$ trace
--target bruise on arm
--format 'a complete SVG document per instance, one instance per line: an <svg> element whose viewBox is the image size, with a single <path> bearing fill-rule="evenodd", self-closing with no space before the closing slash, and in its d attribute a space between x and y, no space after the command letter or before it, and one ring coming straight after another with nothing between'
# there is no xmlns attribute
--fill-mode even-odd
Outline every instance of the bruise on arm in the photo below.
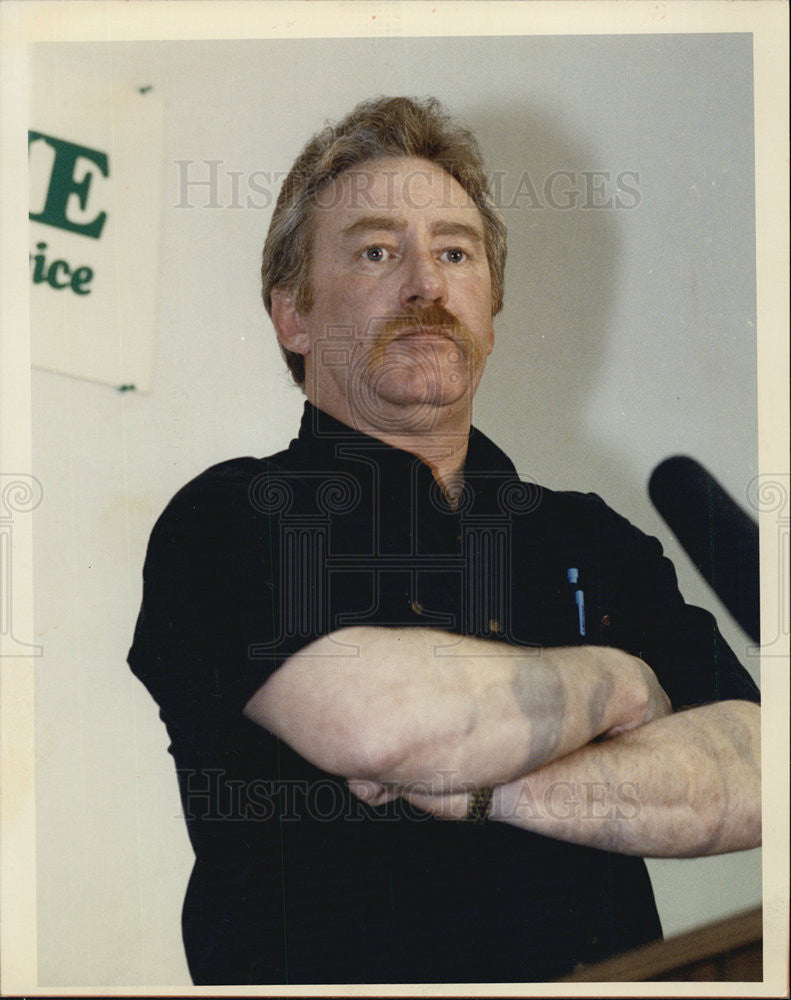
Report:
<svg viewBox="0 0 791 1000"><path fill-rule="evenodd" d="M560 670L550 661L537 665L534 661L515 663L511 684L511 689L520 711L531 723L531 739L529 752L524 762L524 773L530 773L553 759L562 740L567 718L568 698ZM591 740L597 738L601 732L615 687L615 681L612 671L606 669L594 681L584 708Z"/></svg>
<svg viewBox="0 0 791 1000"><path fill-rule="evenodd" d="M555 664L547 663L539 666L534 662L520 662L514 665L511 689L521 713L532 723L530 746L524 765L525 774L535 770L552 758L562 738L566 701L565 689L559 672Z"/></svg>

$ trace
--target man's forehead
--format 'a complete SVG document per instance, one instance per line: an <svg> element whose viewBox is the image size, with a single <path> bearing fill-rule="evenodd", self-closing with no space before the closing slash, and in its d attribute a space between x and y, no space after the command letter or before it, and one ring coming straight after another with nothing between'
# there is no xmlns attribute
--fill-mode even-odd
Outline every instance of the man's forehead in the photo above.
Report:
<svg viewBox="0 0 791 1000"><path fill-rule="evenodd" d="M458 181L438 165L426 159L406 158L384 158L365 162L350 168L340 175L317 196L316 207L319 215L331 214L348 220L359 215L374 213L378 216L403 215L405 211L423 210L429 212L444 211L473 223L471 216L479 216L477 206Z"/></svg>

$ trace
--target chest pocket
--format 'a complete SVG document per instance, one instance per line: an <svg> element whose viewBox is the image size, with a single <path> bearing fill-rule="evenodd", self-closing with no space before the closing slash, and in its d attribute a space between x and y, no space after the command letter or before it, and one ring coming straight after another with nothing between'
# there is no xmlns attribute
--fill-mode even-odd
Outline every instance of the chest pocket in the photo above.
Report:
<svg viewBox="0 0 791 1000"><path fill-rule="evenodd" d="M511 591L510 635L503 636L514 643L550 646L582 644L612 646L636 653L639 643L633 629L633 616L628 607L628 595L623 587L605 577L591 566L580 561L575 565L567 565L568 560L553 560L532 561L532 569L519 577L514 575Z"/></svg>

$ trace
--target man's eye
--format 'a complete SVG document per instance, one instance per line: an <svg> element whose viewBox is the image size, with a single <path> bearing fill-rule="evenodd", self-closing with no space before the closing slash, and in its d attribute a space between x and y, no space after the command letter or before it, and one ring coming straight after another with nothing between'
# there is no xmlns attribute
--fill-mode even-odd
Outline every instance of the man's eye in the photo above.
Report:
<svg viewBox="0 0 791 1000"><path fill-rule="evenodd" d="M380 246L370 246L364 251L363 256L365 260L373 262L380 262L385 260L388 256L387 250Z"/></svg>
<svg viewBox="0 0 791 1000"><path fill-rule="evenodd" d="M466 260L467 256L466 252L460 248L450 248L444 251L442 256L450 263L460 263Z"/></svg>

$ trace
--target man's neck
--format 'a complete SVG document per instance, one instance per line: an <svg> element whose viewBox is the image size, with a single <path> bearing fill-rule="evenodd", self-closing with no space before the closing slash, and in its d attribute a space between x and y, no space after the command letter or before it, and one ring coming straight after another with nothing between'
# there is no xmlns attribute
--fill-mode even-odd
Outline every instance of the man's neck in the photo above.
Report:
<svg viewBox="0 0 791 1000"><path fill-rule="evenodd" d="M463 472L466 459L471 421L470 405L438 408L429 412L424 408L414 421L394 419L384 426L366 418L364 414L350 409L348 405L334 406L329 402L311 400L312 404L337 420L358 431L382 441L390 446L415 455L427 465L450 502L454 504L464 484Z"/></svg>

